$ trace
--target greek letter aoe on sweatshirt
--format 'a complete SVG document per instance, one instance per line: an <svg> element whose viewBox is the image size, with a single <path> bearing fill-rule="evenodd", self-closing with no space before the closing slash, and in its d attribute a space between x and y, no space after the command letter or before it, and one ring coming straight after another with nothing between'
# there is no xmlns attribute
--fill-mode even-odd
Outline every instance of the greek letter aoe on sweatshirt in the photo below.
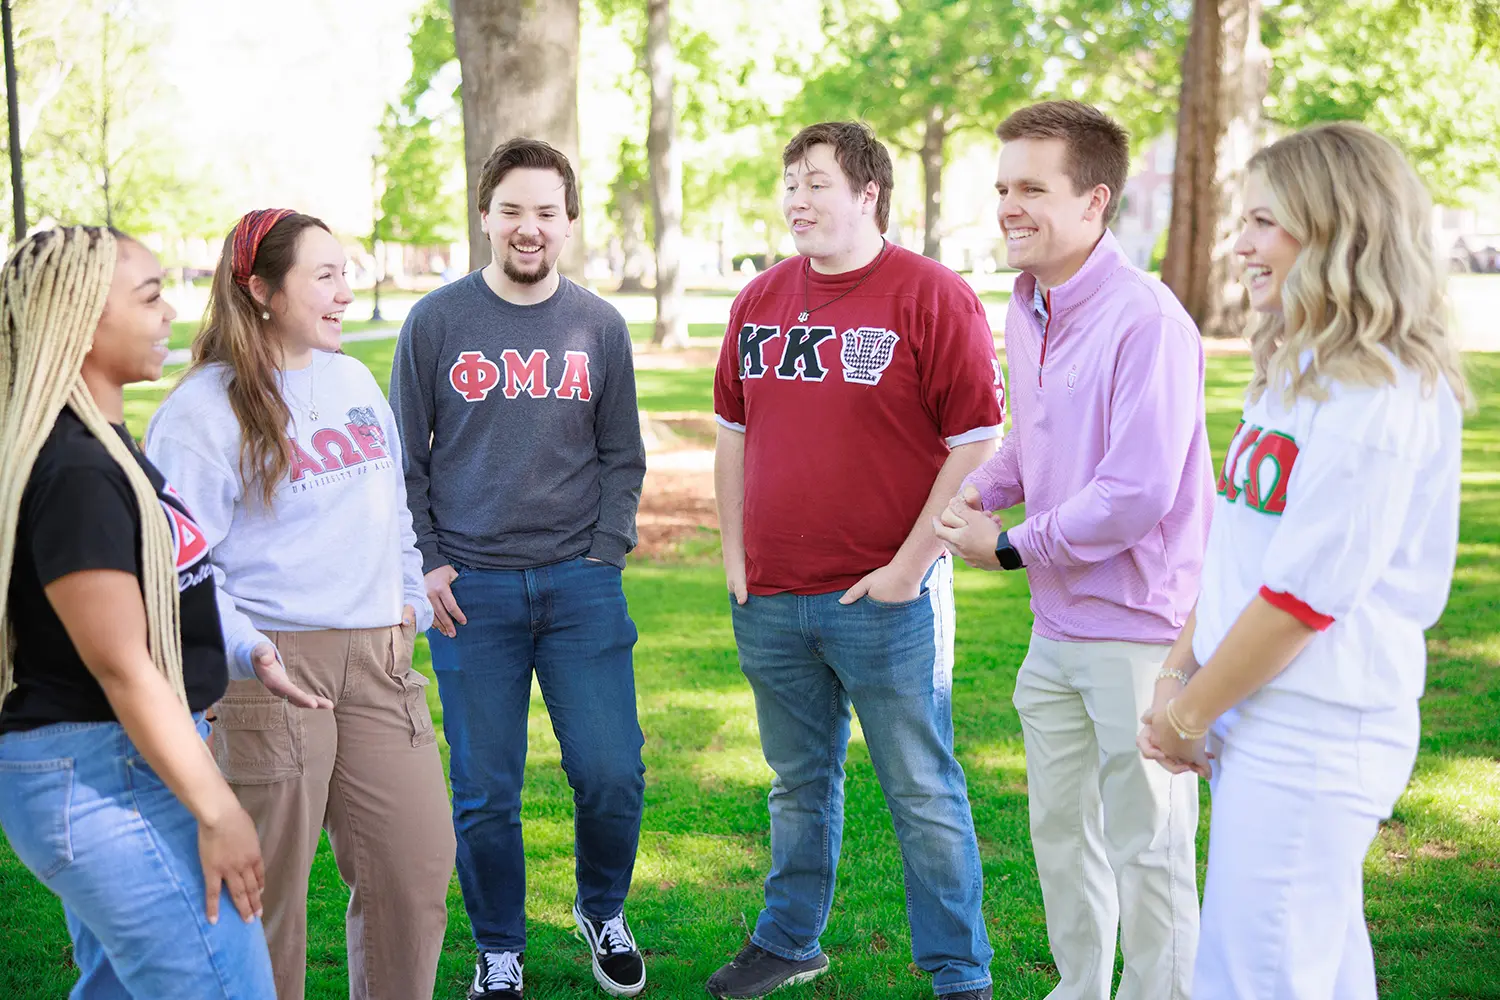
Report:
<svg viewBox="0 0 1500 1000"><path fill-rule="evenodd" d="M400 621L403 605L412 605L424 630L432 618L406 500L399 439L391 409L365 365L344 355L315 352L309 368L282 372L283 395L293 416L287 432L291 464L268 510L258 487L246 488L239 473L241 430L226 393L229 370L215 364L187 375L153 416L146 435L146 454L169 478L192 511L212 555L231 674L237 678L251 677L250 650L266 639L264 632L388 627Z"/></svg>

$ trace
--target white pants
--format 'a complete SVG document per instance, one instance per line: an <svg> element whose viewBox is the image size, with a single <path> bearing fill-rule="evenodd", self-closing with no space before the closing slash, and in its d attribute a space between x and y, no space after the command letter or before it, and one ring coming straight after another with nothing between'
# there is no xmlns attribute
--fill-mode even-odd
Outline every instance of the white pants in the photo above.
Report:
<svg viewBox="0 0 1500 1000"><path fill-rule="evenodd" d="M1363 862L1379 827L1408 782L1416 756L1420 724L1416 702L1391 712L1359 712L1276 691L1261 691L1219 721L1209 742L1215 753L1208 865L1203 906L1203 934L1194 976L1194 1000L1376 1000L1373 959L1363 911Z"/></svg>
<svg viewBox="0 0 1500 1000"><path fill-rule="evenodd" d="M1170 647L1124 642L1060 642L1034 635L1018 676L1014 702L1021 719L1025 744L1032 839L1044 901L1050 946L1061 980L1047 1000L1108 1000L1118 930L1124 962L1118 1000L1187 1000L1198 933L1195 839L1198 819L1197 778L1191 774L1175 776L1141 756L1135 742L1143 713L1151 706L1155 679Z"/></svg>

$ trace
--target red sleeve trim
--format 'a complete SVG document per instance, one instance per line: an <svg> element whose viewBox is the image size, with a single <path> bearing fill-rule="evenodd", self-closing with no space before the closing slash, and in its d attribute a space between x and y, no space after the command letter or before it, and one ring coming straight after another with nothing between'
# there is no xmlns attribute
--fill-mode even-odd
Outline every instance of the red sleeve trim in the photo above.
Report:
<svg viewBox="0 0 1500 1000"><path fill-rule="evenodd" d="M1319 613L1295 596L1287 593L1274 591L1263 585L1258 594L1271 605L1291 615L1304 624L1320 632L1325 631L1335 622L1333 617Z"/></svg>

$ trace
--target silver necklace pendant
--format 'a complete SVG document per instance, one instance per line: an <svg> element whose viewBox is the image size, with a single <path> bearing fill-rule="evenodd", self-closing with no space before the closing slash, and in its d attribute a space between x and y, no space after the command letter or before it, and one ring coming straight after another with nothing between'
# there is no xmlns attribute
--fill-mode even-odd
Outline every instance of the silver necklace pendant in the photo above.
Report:
<svg viewBox="0 0 1500 1000"><path fill-rule="evenodd" d="M308 414L309 419L315 421L319 420L319 414L317 409L315 406L309 409Z"/></svg>
<svg viewBox="0 0 1500 1000"><path fill-rule="evenodd" d="M809 313L804 310L797 315L798 322L803 323L807 322L809 318Z"/></svg>

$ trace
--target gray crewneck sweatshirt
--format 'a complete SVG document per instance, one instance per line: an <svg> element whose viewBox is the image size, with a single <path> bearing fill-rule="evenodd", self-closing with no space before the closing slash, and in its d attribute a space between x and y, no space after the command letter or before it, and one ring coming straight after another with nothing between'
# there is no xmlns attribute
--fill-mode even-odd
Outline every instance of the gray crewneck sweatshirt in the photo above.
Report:
<svg viewBox="0 0 1500 1000"><path fill-rule="evenodd" d="M390 397L402 440L408 502L424 572L452 562L488 570L530 568L584 555L620 566L636 541L635 521L645 466L628 329L617 309L564 277L548 300L528 307L505 302L477 271L430 294L414 305L401 330L392 369Z"/></svg>

